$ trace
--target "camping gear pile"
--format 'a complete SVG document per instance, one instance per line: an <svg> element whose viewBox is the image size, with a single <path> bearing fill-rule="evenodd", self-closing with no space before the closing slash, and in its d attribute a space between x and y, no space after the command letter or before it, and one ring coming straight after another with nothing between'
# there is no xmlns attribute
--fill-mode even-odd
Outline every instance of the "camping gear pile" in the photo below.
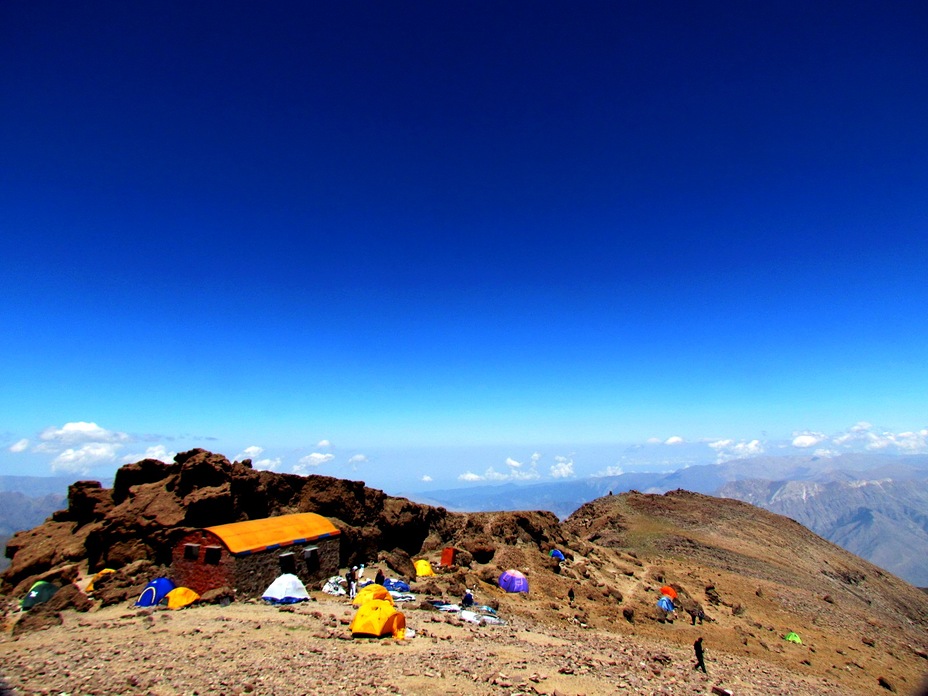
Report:
<svg viewBox="0 0 928 696"><path fill-rule="evenodd" d="M347 588L346 590L347 580L341 576L332 576L323 583L322 590L324 593L336 596L342 596L347 595Z"/></svg>
<svg viewBox="0 0 928 696"><path fill-rule="evenodd" d="M434 608L441 612L457 614L463 621L480 625L506 625L505 621L497 616L496 610L487 605L474 605L468 608L464 608L458 604L444 602L440 600L434 600L429 602Z"/></svg>

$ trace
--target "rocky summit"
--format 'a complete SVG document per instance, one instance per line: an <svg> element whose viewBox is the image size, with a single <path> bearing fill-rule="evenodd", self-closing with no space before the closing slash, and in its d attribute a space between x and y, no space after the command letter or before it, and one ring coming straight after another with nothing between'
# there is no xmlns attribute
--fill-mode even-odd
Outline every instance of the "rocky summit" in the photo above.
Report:
<svg viewBox="0 0 928 696"><path fill-rule="evenodd" d="M33 530L17 533L6 547L11 566L0 578L5 610L0 645L0 688L17 693L245 694L609 694L617 692L667 694L836 694L914 693L928 669L928 596L885 571L829 543L792 520L737 501L680 491L659 495L631 493L600 498L579 508L562 523L551 512L456 513L390 496L354 481L259 471L203 449L179 454L171 465L148 459L120 468L111 490L86 480L70 486L67 507ZM181 611L136 609L131 605L151 577L170 573L171 550L178 539L196 528L297 512L315 512L329 518L341 532L341 567L364 564L410 582L418 601L402 606L414 639L352 640L348 625L353 613L347 600L311 589L312 601L280 609L241 597L229 604L206 600ZM426 599L458 601L466 587L475 588L476 600L494 607L506 625L473 625L436 611ZM63 587L51 600L19 613L18 601L37 580L50 580ZM507 568L522 571L530 582L529 594L506 594L496 581ZM78 587L103 567L115 569L89 599ZM709 674L694 670L693 641L702 636ZM656 604L667 586L677 595L678 611L669 615ZM428 558L438 574L417 579L413 559ZM454 566L439 566L442 548L458 548ZM563 562L549 556L553 548L563 551ZM801 637L801 644L784 640L789 632Z"/></svg>

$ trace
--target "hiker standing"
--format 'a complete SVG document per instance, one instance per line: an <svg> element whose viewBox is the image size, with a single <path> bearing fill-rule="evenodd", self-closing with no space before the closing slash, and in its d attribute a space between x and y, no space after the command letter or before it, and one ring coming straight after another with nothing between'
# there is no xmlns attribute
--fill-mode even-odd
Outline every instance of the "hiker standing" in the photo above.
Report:
<svg viewBox="0 0 928 696"><path fill-rule="evenodd" d="M694 650L697 663L694 667L694 669L701 669L707 675L707 671L704 660L704 651L702 643L703 637L700 636L694 643Z"/></svg>
<svg viewBox="0 0 928 696"><path fill-rule="evenodd" d="M355 598L357 589L357 567L355 566L350 569L346 574L346 579L349 591L349 598L353 600Z"/></svg>
<svg viewBox="0 0 928 696"><path fill-rule="evenodd" d="M380 585L384 585L385 579L385 575L382 569L378 569L374 582Z"/></svg>
<svg viewBox="0 0 928 696"><path fill-rule="evenodd" d="M467 608L474 606L474 596L472 590L468 588L465 592L463 596L461 606Z"/></svg>

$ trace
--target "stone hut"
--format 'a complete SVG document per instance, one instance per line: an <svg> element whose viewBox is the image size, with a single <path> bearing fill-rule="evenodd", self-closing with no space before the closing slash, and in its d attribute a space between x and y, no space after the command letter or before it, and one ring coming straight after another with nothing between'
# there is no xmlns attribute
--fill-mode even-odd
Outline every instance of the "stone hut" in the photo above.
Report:
<svg viewBox="0 0 928 696"><path fill-rule="evenodd" d="M340 553L340 531L326 518L314 513L300 513L214 526L198 530L182 537L174 547L172 557L172 575L176 585L188 587L201 594L209 590L225 586L233 589L239 597L258 597L282 573L294 573L308 586L338 573Z"/></svg>

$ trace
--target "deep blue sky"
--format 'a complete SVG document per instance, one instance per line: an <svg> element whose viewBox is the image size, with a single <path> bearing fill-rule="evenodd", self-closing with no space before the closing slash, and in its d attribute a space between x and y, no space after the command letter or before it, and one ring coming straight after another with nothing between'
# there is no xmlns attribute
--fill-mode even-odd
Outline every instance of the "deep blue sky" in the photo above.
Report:
<svg viewBox="0 0 928 696"><path fill-rule="evenodd" d="M249 448L270 467L362 478L381 486L430 476L437 485L461 476L592 473L623 464L624 445L681 438L690 444L728 439L768 451L807 436L829 448L854 424L905 451L925 450L928 383L928 5L922 2L716 3L43 2L11 0L0 5L0 218L5 257L1 282L0 470L98 472L141 453L208 447L233 457Z"/></svg>

